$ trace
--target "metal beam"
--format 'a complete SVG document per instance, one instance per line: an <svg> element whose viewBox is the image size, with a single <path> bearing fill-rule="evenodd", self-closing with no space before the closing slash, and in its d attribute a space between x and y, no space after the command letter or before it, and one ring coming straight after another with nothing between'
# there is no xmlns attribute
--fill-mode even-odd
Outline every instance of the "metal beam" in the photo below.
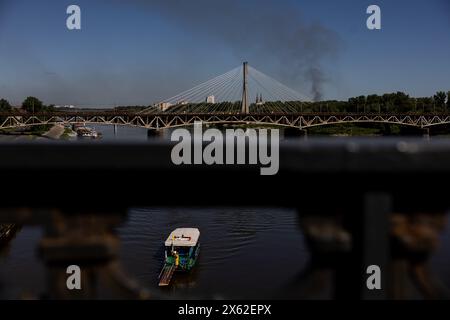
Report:
<svg viewBox="0 0 450 320"><path fill-rule="evenodd" d="M162 129L193 125L196 120L211 124L247 123L273 125L284 127L300 128L304 129L318 126L357 123L380 123L400 125L423 129L450 123L450 115L444 114L360 114L334 113L247 113L244 107L242 113L167 113L149 114L102 112L45 113L29 114L0 114L0 129L5 129L50 124L70 124L81 123L85 124L122 125L140 127L148 129Z"/></svg>

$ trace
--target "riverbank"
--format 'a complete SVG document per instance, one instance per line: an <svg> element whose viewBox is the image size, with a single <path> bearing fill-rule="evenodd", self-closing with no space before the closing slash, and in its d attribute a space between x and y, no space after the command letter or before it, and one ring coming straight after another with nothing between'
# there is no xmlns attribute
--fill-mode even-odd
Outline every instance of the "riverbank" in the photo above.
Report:
<svg viewBox="0 0 450 320"><path fill-rule="evenodd" d="M65 130L64 126L60 125L55 125L51 128L46 132L41 136L51 139L60 139L60 138L63 134Z"/></svg>
<svg viewBox="0 0 450 320"><path fill-rule="evenodd" d="M8 136L20 138L22 137L26 138L35 139L41 139L43 138L55 140L64 139L68 139L72 137L76 137L76 133L69 128L65 128L63 125L57 124L55 125L47 125L37 126L29 128L20 128L12 130L6 130L0 131L0 136Z"/></svg>

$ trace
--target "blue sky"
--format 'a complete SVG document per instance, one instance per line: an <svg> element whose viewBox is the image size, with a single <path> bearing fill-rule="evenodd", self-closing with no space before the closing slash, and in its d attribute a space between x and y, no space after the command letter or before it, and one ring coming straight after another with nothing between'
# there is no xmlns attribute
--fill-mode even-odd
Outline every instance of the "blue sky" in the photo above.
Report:
<svg viewBox="0 0 450 320"><path fill-rule="evenodd" d="M246 61L256 68L298 91L311 95L312 80L307 72L311 68L318 68L321 73L319 86L324 99L346 99L351 96L365 94L404 91L414 96L428 96L439 90L450 90L450 5L448 0L372 0L321 0L194 0L188 1L166 0L70 0L0 0L0 96L18 105L27 95L37 96L46 103L89 105L149 104L174 95L233 68ZM78 4L82 11L82 31L69 31L66 27L66 7L71 4ZM382 31L371 31L366 28L366 8L371 4L380 5L382 12Z"/></svg>

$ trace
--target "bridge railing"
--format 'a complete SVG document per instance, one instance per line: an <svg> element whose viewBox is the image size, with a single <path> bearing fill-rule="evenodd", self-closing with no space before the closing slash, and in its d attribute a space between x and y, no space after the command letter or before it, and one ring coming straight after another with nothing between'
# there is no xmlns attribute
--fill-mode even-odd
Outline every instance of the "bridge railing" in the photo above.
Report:
<svg viewBox="0 0 450 320"><path fill-rule="evenodd" d="M165 112L145 113L135 112L117 111L109 109L103 109L105 110L87 111L83 110L69 111L43 112L37 112L35 113L19 111L7 112L0 112L0 118L11 117L43 117L66 116L167 116L184 115L186 114L195 116L196 115L200 116L213 114L222 115L228 115L232 114L245 116L258 115L286 115L309 116L359 116L363 115L378 116L397 116L401 117L410 116L425 116L429 117L436 116L450 116L450 112L405 112L401 113L395 112L384 112L380 113L376 112L276 112L252 112L245 114L238 112L219 112L215 111L198 113L199 112Z"/></svg>
<svg viewBox="0 0 450 320"><path fill-rule="evenodd" d="M304 236L311 255L309 272L316 270L330 270L335 273L334 298L406 298L409 293L401 279L408 274L423 298L444 298L446 293L429 277L428 263L439 241L447 210L450 206L447 189L437 182L450 180L450 143L444 140L354 139L311 139L307 141L285 142L280 147L280 170L275 176L261 176L258 166L236 165L221 166L217 165L174 166L170 159L172 145L164 142L126 144L122 143L70 144L25 143L0 145L0 174L3 184L0 217L0 223L11 223L19 225L40 225L44 227L44 237L39 245L41 256L50 272L48 295L58 298L86 297L64 291L60 283L67 263L77 262L93 272L102 271L107 277L109 285L121 288L118 294L123 297L144 298L155 297L155 293L144 289L124 275L117 263L119 241L113 230L126 218L128 208L144 206L234 206L238 208L268 206L297 208ZM366 267L377 264L383 272L383 290L368 291L366 287ZM91 299L95 289L84 293ZM58 182L66 182L62 188ZM86 191L86 180L90 187Z"/></svg>

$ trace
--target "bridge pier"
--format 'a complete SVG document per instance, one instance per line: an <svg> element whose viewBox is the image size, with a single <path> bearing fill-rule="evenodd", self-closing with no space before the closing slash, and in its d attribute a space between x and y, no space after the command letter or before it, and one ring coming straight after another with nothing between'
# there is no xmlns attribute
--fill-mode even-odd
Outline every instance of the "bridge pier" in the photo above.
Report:
<svg viewBox="0 0 450 320"><path fill-rule="evenodd" d="M305 130L300 129L298 128L288 127L283 129L285 138L286 137L303 137L305 134Z"/></svg>
<svg viewBox="0 0 450 320"><path fill-rule="evenodd" d="M423 137L428 140L430 139L430 129L428 128L422 128L423 132Z"/></svg>
<svg viewBox="0 0 450 320"><path fill-rule="evenodd" d="M308 136L308 132L307 129L302 129L300 130L303 134L304 139L307 140Z"/></svg>
<svg viewBox="0 0 450 320"><path fill-rule="evenodd" d="M147 137L149 138L162 137L164 134L164 129L148 129L147 132Z"/></svg>

